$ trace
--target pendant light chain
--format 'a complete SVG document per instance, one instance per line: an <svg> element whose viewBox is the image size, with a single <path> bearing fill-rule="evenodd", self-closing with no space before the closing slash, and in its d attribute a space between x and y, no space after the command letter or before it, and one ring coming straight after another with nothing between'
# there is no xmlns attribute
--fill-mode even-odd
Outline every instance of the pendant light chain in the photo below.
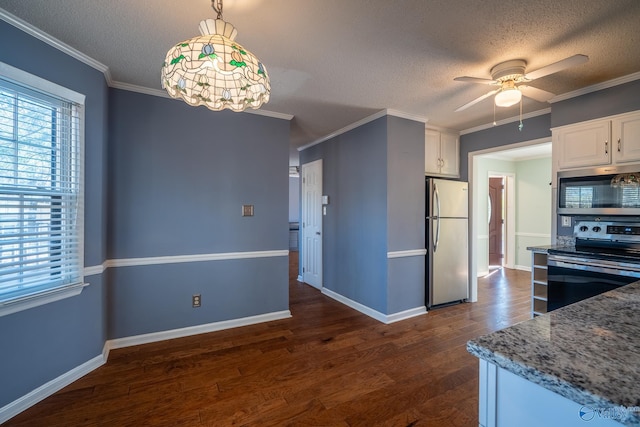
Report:
<svg viewBox="0 0 640 427"><path fill-rule="evenodd" d="M212 0L211 3L213 9L217 14L217 19L222 19L222 16L223 4L222 0Z"/></svg>

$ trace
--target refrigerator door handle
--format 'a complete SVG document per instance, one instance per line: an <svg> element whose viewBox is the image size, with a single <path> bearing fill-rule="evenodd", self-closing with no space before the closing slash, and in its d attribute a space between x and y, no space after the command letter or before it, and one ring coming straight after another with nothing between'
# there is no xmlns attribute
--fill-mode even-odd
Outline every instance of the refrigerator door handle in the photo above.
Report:
<svg viewBox="0 0 640 427"><path fill-rule="evenodd" d="M437 210L434 216L434 226L436 226L435 239L433 247L434 254L437 250L437 248L439 241L440 229L439 225L440 207L440 201L438 189L437 184L434 183L434 196L435 206Z"/></svg>

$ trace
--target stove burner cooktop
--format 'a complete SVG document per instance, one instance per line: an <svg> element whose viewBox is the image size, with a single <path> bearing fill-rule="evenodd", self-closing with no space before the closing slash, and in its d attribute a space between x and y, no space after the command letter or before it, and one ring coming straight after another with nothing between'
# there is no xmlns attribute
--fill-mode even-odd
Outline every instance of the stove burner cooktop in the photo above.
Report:
<svg viewBox="0 0 640 427"><path fill-rule="evenodd" d="M554 254L576 256L587 258L636 263L640 264L640 224L636 223L589 221L579 221L574 228L575 246L550 249L548 254Z"/></svg>

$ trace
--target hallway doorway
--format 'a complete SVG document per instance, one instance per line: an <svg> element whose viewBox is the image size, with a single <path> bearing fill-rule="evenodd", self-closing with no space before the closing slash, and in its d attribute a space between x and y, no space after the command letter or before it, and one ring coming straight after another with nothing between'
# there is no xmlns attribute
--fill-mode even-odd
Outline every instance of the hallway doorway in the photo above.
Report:
<svg viewBox="0 0 640 427"><path fill-rule="evenodd" d="M504 241L505 229L504 231L505 219L504 211L505 203L504 191L505 187L504 183L505 179L502 175L497 177L489 177L488 200L488 210L489 228L488 239L489 269L493 266L503 266L504 250L505 246Z"/></svg>

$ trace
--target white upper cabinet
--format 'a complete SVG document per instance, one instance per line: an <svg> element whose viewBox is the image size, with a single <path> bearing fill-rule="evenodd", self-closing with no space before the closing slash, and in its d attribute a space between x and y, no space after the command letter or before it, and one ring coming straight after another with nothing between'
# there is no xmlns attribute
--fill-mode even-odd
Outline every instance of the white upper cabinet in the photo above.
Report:
<svg viewBox="0 0 640 427"><path fill-rule="evenodd" d="M558 169L599 166L640 161L640 112L634 112L604 119L569 125L553 129L553 141Z"/></svg>
<svg viewBox="0 0 640 427"><path fill-rule="evenodd" d="M451 133L443 132L433 129L426 129L425 138L425 175L432 176L436 176L459 177L459 140L458 135Z"/></svg>
<svg viewBox="0 0 640 427"><path fill-rule="evenodd" d="M612 139L614 151L614 155L616 162L620 163L640 161L640 113L636 112L618 117L612 120Z"/></svg>
<svg viewBox="0 0 640 427"><path fill-rule="evenodd" d="M611 163L610 121L598 121L585 124L572 125L560 128L553 132L553 138L554 142L557 146L558 160L558 167L562 169L567 168L606 165Z"/></svg>

